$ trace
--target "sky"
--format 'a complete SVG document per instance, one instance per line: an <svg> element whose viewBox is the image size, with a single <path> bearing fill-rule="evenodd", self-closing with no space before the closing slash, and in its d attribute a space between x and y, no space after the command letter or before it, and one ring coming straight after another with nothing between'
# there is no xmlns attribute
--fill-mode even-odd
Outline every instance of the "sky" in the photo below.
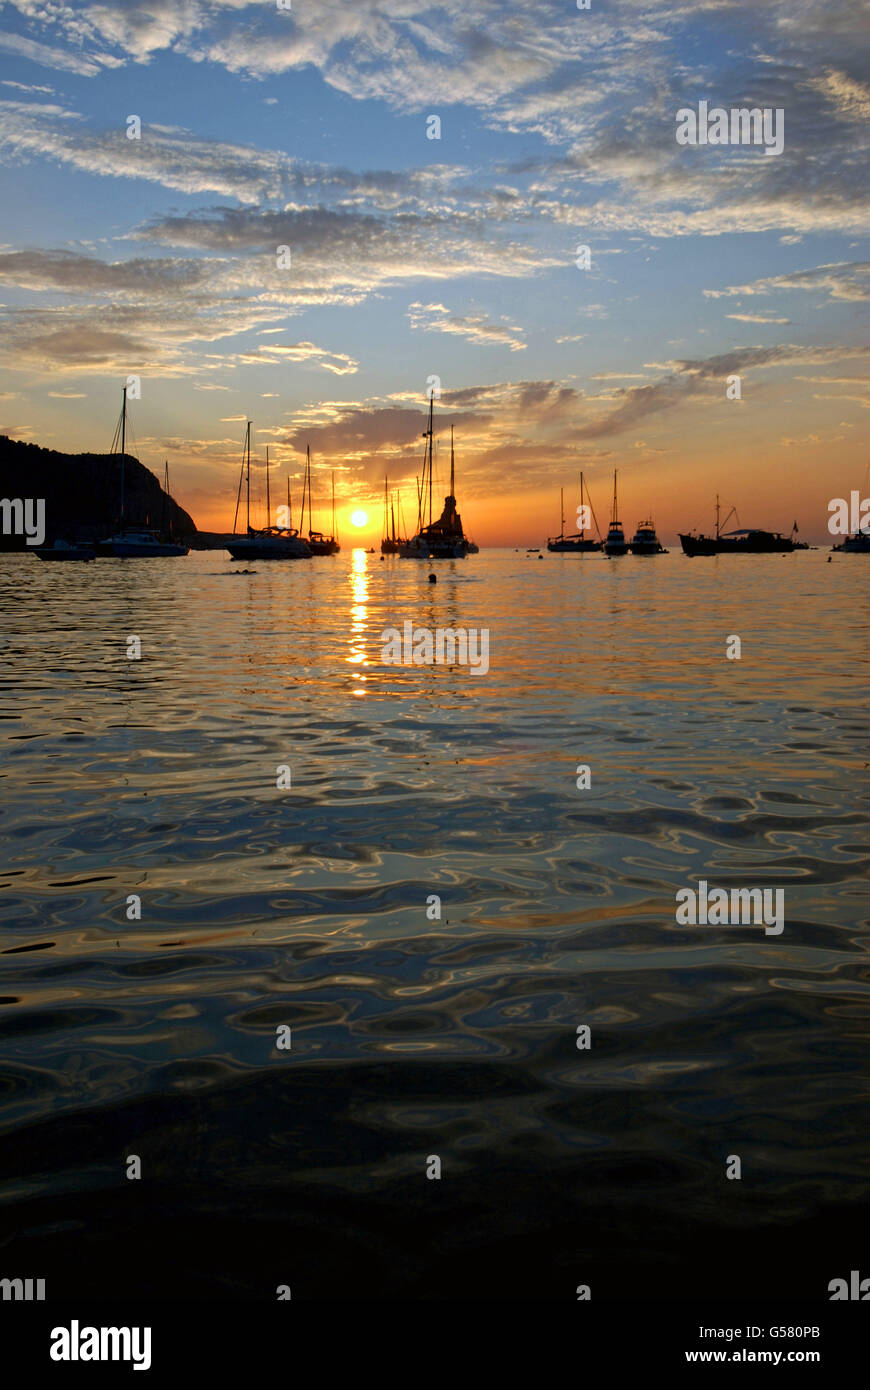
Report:
<svg viewBox="0 0 870 1390"><path fill-rule="evenodd" d="M456 430L457 498L467 531L482 545L539 545L559 529L559 488L571 531L581 468L603 528L617 468L621 518L629 529L651 514L665 542L682 530L711 528L716 493L744 524L799 531L806 540L826 542L829 499L870 492L865 431L870 403L868 10L854 0L590 1L449 0L433 7L410 0L212 0L15 0L0 7L0 433L68 452L109 450L127 377L142 381L130 408L134 453L159 476L168 459L173 493L202 529L231 529L246 420L251 418L257 499L268 445L280 501L288 476L296 500L308 444L318 505L335 480L341 534L354 508L371 516L358 541L377 544L385 473L412 527L428 390L435 389L436 497L446 492L450 425ZM783 111L784 152L743 145L679 145L676 112L700 103Z"/></svg>

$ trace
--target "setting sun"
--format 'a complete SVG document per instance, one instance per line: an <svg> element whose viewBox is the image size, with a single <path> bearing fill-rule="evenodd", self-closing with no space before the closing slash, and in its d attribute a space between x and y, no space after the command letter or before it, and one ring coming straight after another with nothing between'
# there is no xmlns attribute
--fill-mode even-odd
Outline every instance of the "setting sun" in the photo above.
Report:
<svg viewBox="0 0 870 1390"><path fill-rule="evenodd" d="M356 527L364 527L368 522L368 514L363 510L355 510L351 515L351 523Z"/></svg>

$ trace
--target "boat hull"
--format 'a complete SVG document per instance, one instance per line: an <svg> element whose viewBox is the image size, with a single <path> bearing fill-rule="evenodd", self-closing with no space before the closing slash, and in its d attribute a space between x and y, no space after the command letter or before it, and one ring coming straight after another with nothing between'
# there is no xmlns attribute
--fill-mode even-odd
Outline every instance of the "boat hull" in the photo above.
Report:
<svg viewBox="0 0 870 1390"><path fill-rule="evenodd" d="M684 554L691 556L705 556L721 554L744 554L791 553L795 548L795 543L788 537L784 537L775 533L755 532L749 536L738 538L695 536L680 534L680 541Z"/></svg>
<svg viewBox="0 0 870 1390"><path fill-rule="evenodd" d="M548 541L547 546L548 551L555 553L585 554L599 552L603 549L603 542L595 540L561 538L554 540Z"/></svg>
<svg viewBox="0 0 870 1390"><path fill-rule="evenodd" d="M283 540L278 538L240 537L226 546L233 560L257 560L262 561L273 560L277 561L310 558L313 553L308 543L302 539L290 538Z"/></svg>
<svg viewBox="0 0 870 1390"><path fill-rule="evenodd" d="M170 543L163 544L158 542L119 542L109 541L103 553L118 558L164 558L183 557L189 555L189 547Z"/></svg>
<svg viewBox="0 0 870 1390"><path fill-rule="evenodd" d="M37 550L36 553L42 561L89 562L95 559L95 551L91 549L71 547L63 550L51 549Z"/></svg>
<svg viewBox="0 0 870 1390"><path fill-rule="evenodd" d="M852 536L846 537L841 545L831 547L832 551L840 553L863 554L870 554L870 534L859 532Z"/></svg>

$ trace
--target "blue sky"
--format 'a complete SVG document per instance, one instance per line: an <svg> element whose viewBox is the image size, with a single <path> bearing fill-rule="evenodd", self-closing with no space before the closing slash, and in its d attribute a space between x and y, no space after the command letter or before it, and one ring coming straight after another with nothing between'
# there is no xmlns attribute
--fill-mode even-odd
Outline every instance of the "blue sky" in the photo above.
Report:
<svg viewBox="0 0 870 1390"><path fill-rule="evenodd" d="M555 526L559 485L573 492L582 465L602 512L612 468L620 467L627 520L653 509L664 532L708 522L713 491L738 502L747 521L823 533L827 500L863 483L868 390L867 137L870 95L862 8L834 0L771 0L762 7L725 0L658 6L641 0L525 6L476 0L430 7L403 0L374 4L200 4L193 0L62 5L23 0L2 6L0 42L0 274L4 312L0 431L60 449L107 449L125 376L143 378L133 415L139 457L156 471L169 458L175 492L203 527L227 524L246 416L255 420L255 443L296 478L309 441L319 475L335 469L343 504L375 503L384 471L412 490L428 377L441 377L440 426L457 425L462 510L484 543L532 541ZM674 141L675 111L697 101L783 108L787 144L778 158L755 148L684 149ZM741 375L742 401L725 401L727 374ZM591 269L575 266L577 244L590 245ZM126 139L127 117L141 117L141 139ZM428 116L440 116L441 139L426 139ZM276 266L278 245L291 246L291 268Z"/></svg>

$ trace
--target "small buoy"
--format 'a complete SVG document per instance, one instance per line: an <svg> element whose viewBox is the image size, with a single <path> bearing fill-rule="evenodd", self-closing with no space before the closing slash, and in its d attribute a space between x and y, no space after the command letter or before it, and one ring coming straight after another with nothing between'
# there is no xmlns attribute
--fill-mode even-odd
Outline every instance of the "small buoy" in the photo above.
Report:
<svg viewBox="0 0 870 1390"><path fill-rule="evenodd" d="M538 558L539 560L543 560L544 559L543 555L540 555L539 553Z"/></svg>
<svg viewBox="0 0 870 1390"><path fill-rule="evenodd" d="M429 573L428 579L430 583L437 583L437 577L435 573Z"/></svg>
<svg viewBox="0 0 870 1390"><path fill-rule="evenodd" d="M384 562L385 558L382 554L380 558L381 562Z"/></svg>

